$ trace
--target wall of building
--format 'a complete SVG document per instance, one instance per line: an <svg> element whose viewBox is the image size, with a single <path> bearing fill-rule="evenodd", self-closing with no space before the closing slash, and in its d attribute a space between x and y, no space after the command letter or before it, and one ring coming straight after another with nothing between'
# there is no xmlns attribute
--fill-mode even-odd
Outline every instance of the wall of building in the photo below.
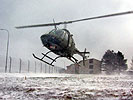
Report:
<svg viewBox="0 0 133 100"><path fill-rule="evenodd" d="M94 59L93 62L93 66L94 66L93 70L94 72L92 73L96 74L100 74L101 72L101 61Z"/></svg>
<svg viewBox="0 0 133 100"><path fill-rule="evenodd" d="M79 65L76 64L73 64L67 67L66 73L75 74L100 74L101 72L101 61L94 59L88 59L86 60L85 61L85 66L83 65L83 61L81 61L77 64Z"/></svg>
<svg viewBox="0 0 133 100"><path fill-rule="evenodd" d="M65 72L69 74L75 74L75 65L73 64L69 66L67 66L67 70Z"/></svg>

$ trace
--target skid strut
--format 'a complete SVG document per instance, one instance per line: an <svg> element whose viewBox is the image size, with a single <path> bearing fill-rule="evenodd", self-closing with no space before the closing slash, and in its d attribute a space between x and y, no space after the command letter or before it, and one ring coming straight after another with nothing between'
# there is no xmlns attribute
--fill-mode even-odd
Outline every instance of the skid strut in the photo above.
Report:
<svg viewBox="0 0 133 100"><path fill-rule="evenodd" d="M51 51L47 52L46 54L42 53L43 57L41 58L37 57L34 53L33 56L33 57L49 65L53 66L55 65L52 65L54 61L55 63L56 61L59 57L62 57L60 56L59 56L55 58L54 59L48 56L48 55ZM51 63L48 62L42 59L46 58L45 57L51 60L52 60Z"/></svg>
<svg viewBox="0 0 133 100"><path fill-rule="evenodd" d="M69 60L76 64L78 64L78 61L75 57L71 56L72 57L67 57Z"/></svg>

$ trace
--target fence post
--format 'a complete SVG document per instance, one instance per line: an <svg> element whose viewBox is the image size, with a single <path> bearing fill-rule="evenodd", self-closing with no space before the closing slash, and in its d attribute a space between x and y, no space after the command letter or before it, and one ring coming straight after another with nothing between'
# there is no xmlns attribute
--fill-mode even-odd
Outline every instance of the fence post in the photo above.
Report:
<svg viewBox="0 0 133 100"><path fill-rule="evenodd" d="M11 73L11 69L12 59L13 58L9 57L10 61L8 62L10 63L9 68L9 73Z"/></svg>
<svg viewBox="0 0 133 100"><path fill-rule="evenodd" d="M57 73L56 66L55 67L55 73Z"/></svg>
<svg viewBox="0 0 133 100"><path fill-rule="evenodd" d="M41 64L40 73L42 73L42 63L39 64Z"/></svg>
<svg viewBox="0 0 133 100"><path fill-rule="evenodd" d="M45 63L45 73L47 73L46 67L47 65Z"/></svg>
<svg viewBox="0 0 133 100"><path fill-rule="evenodd" d="M50 72L50 64L49 66L49 74Z"/></svg>
<svg viewBox="0 0 133 100"><path fill-rule="evenodd" d="M55 65L53 71L54 69L54 74L55 72Z"/></svg>
<svg viewBox="0 0 133 100"><path fill-rule="evenodd" d="M56 65L54 68L54 72L56 73Z"/></svg>
<svg viewBox="0 0 133 100"><path fill-rule="evenodd" d="M52 67L52 74L53 72L53 65Z"/></svg>
<svg viewBox="0 0 133 100"><path fill-rule="evenodd" d="M29 74L30 66L30 61L28 59L28 72Z"/></svg>
<svg viewBox="0 0 133 100"><path fill-rule="evenodd" d="M19 73L21 73L21 67L22 61L20 57L20 64Z"/></svg>
<svg viewBox="0 0 133 100"><path fill-rule="evenodd" d="M51 65L51 73L53 73L53 67Z"/></svg>
<svg viewBox="0 0 133 100"><path fill-rule="evenodd" d="M58 74L58 67L56 67L56 71Z"/></svg>
<svg viewBox="0 0 133 100"><path fill-rule="evenodd" d="M54 65L53 67L53 74L54 72Z"/></svg>
<svg viewBox="0 0 133 100"><path fill-rule="evenodd" d="M44 64L42 64L42 73L44 73Z"/></svg>
<svg viewBox="0 0 133 100"><path fill-rule="evenodd" d="M35 62L35 74L36 72L36 60Z"/></svg>

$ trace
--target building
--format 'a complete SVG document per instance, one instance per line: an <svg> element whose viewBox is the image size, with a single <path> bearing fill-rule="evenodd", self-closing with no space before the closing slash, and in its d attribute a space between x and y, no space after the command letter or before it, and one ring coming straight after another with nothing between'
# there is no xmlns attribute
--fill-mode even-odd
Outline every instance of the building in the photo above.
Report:
<svg viewBox="0 0 133 100"><path fill-rule="evenodd" d="M67 68L66 73L73 74L100 74L101 72L101 61L100 61L96 59L89 59L85 60L85 66L83 66L83 61L81 61L77 64L72 64L69 66L67 66Z"/></svg>

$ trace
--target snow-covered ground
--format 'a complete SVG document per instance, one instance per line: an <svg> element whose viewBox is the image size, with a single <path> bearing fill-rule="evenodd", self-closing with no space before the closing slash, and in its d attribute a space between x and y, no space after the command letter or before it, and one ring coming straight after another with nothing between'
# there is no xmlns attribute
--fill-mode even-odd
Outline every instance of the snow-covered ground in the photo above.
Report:
<svg viewBox="0 0 133 100"><path fill-rule="evenodd" d="M57 74L31 74L33 73L28 74L24 74L10 73L12 74L6 73L7 74L2 73L4 74L0 74L0 100L133 100L133 76L125 75L83 75Z"/></svg>

